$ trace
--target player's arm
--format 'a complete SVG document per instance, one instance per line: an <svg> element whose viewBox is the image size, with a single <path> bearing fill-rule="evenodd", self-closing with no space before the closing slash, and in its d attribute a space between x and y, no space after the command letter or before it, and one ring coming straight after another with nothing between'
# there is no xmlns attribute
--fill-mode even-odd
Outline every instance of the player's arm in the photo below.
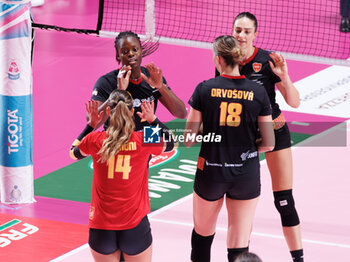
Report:
<svg viewBox="0 0 350 262"><path fill-rule="evenodd" d="M187 119L185 128L184 137L184 144L186 147L190 147L195 144L197 143L195 139L189 139L187 138L195 136L201 132L204 132L200 129L202 129L202 113L199 111L191 107L189 115Z"/></svg>
<svg viewBox="0 0 350 262"><path fill-rule="evenodd" d="M258 146L258 151L261 153L271 151L275 146L275 137L274 132L272 119L271 115L267 115L265 116L258 116L258 124L261 136L261 139L259 139Z"/></svg>
<svg viewBox="0 0 350 262"><path fill-rule="evenodd" d="M116 87L120 90L126 90L129 84L129 81L131 73L131 66L123 66L119 71L117 77L118 86ZM101 126L107 121L108 117L108 115L104 113L108 104L108 99L104 101L103 102L105 95L102 95L98 96L93 94L92 99L93 101L97 102L99 112L103 112L103 116L99 123L96 125L95 129L99 128ZM102 76L97 82L95 85L94 91L98 92L100 86L105 85L108 83L106 81ZM87 112L87 121L89 121L89 115ZM102 92L103 94L103 90L99 90ZM102 100L97 100L96 98L100 99Z"/></svg>
<svg viewBox="0 0 350 262"><path fill-rule="evenodd" d="M151 86L157 88L161 95L159 100L168 110L172 115L178 118L183 119L186 117L187 113L185 105L182 100L179 99L172 90L169 89L163 81L162 70L152 63L145 66L148 70L151 75L148 77L142 73L143 79Z"/></svg>
<svg viewBox="0 0 350 262"><path fill-rule="evenodd" d="M84 129L74 141L71 147L70 152L70 157L73 159L81 159L86 158L87 154L81 151L78 147L83 138L94 130L103 117L103 112L99 112L98 107L98 102L96 101L91 100L84 106L86 106L87 114L89 118L89 119L85 128Z"/></svg>
<svg viewBox="0 0 350 262"><path fill-rule="evenodd" d="M168 152L172 150L178 146L178 144L174 139L171 132L154 114L154 102L149 103L148 101L141 103L141 112L137 112L141 119L146 119L148 123L149 123L153 126L159 126L161 129L162 134L165 139L164 143L163 152Z"/></svg>
<svg viewBox="0 0 350 262"><path fill-rule="evenodd" d="M272 70L281 80L280 82L276 83L276 85L278 89L281 93L285 100L288 105L294 108L295 108L299 107L300 103L300 95L290 78L288 72L287 64L285 59L282 55L274 53L271 53L270 56L271 57L274 63L272 63L272 61L269 61L270 66Z"/></svg>

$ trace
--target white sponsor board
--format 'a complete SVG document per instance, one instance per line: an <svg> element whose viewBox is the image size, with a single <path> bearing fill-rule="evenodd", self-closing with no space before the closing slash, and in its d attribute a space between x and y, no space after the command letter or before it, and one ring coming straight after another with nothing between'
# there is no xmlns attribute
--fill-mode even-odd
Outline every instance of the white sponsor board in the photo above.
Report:
<svg viewBox="0 0 350 262"><path fill-rule="evenodd" d="M280 92L277 92L277 101L283 111L284 110L294 112L305 113L328 116L347 118L350 118L350 67L336 66L332 66L294 83L300 94L301 103L298 109L292 108L286 104Z"/></svg>

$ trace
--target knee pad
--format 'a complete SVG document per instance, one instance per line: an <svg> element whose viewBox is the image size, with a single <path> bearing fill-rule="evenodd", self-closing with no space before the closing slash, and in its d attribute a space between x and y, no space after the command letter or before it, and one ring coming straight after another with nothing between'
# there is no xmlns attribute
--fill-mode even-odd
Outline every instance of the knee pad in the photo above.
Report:
<svg viewBox="0 0 350 262"><path fill-rule="evenodd" d="M290 190L278 191L274 192L274 197L275 201L274 202L277 209L280 214L282 223L282 226L289 227L298 225L300 223L299 218L297 212L295 208L295 204L291 188Z"/></svg>
<svg viewBox="0 0 350 262"><path fill-rule="evenodd" d="M211 247L214 237L215 234L210 236L202 236L196 233L194 229L193 229L192 233L191 242L192 247L191 254L191 260L194 262L210 262L210 259Z"/></svg>

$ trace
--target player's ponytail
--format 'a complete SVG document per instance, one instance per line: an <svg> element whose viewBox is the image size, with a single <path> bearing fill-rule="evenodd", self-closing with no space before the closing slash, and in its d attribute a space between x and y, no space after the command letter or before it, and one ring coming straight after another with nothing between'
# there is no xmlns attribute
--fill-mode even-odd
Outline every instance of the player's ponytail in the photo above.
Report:
<svg viewBox="0 0 350 262"><path fill-rule="evenodd" d="M241 59L243 55L243 52L238 42L233 36L227 35L223 35L216 38L213 44L213 48L215 55L223 57L226 64L228 66L234 67L237 63L238 64Z"/></svg>
<svg viewBox="0 0 350 262"><path fill-rule="evenodd" d="M101 148L98 153L101 154L100 162L106 162L113 156L118 153L122 146L123 145L129 142L133 129L134 131L135 126L132 113L133 101L131 97L127 91L121 90L114 90L110 95L108 102L108 105L111 111L111 114L109 122L109 126L106 132L107 136L103 143Z"/></svg>

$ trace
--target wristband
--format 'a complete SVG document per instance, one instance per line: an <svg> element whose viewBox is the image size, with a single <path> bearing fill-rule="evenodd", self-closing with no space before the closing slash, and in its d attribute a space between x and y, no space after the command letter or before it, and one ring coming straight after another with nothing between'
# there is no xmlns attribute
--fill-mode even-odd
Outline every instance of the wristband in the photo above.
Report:
<svg viewBox="0 0 350 262"><path fill-rule="evenodd" d="M72 159L77 160L77 159L79 160L84 158L87 156L82 155L81 152L78 147L72 147L70 151L70 156Z"/></svg>
<svg viewBox="0 0 350 262"><path fill-rule="evenodd" d="M84 129L77 138L77 140L81 141L87 134L91 133L94 129L95 128L93 128L89 125L87 124L85 128Z"/></svg>

